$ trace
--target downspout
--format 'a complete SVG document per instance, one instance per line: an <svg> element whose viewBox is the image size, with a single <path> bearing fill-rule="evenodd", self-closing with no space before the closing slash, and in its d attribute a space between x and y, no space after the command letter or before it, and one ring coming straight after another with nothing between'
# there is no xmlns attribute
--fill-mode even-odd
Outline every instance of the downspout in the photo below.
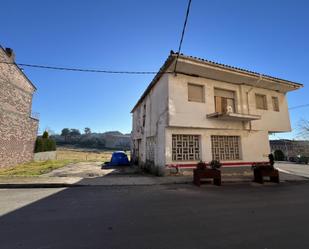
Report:
<svg viewBox="0 0 309 249"><path fill-rule="evenodd" d="M253 89L253 87L251 87L249 91L246 92L247 98L247 111L250 116L250 112L249 99L249 94ZM252 124L250 120L249 122L249 131L253 130L252 129Z"/></svg>
<svg viewBox="0 0 309 249"><path fill-rule="evenodd" d="M250 112L249 99L249 94L253 89L253 87L251 87L249 91L246 92L247 96L247 107L248 113L250 116ZM263 81L263 75L261 74L259 74L259 78L256 83L259 84L262 79ZM249 131L253 130L252 129L252 124L251 122L253 121L249 121Z"/></svg>

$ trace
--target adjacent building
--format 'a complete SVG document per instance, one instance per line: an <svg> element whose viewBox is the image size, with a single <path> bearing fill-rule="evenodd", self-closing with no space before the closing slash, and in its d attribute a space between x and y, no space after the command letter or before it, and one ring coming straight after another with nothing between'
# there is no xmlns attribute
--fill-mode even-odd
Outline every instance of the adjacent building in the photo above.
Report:
<svg viewBox="0 0 309 249"><path fill-rule="evenodd" d="M18 66L14 63L15 56L13 50L8 48L5 49L0 46L0 167L6 167L32 160L34 153L34 146L38 128L38 119L31 117L32 96L36 89L32 83Z"/></svg>
<svg viewBox="0 0 309 249"><path fill-rule="evenodd" d="M301 156L309 157L309 141L305 140L292 140L284 139L281 139L277 140L271 140L270 142L271 152L275 152L277 150L281 150L284 154L287 159L296 157Z"/></svg>
<svg viewBox="0 0 309 249"><path fill-rule="evenodd" d="M142 167L149 168L152 172L162 175L174 167L194 167L199 160L208 162L214 159L219 160L226 166L243 166L250 165L254 162L260 162L267 161L270 150L268 133L285 132L291 131L286 93L302 88L302 84L269 76L246 70L225 65L198 58L171 52L164 64L140 98L132 110L133 119L132 136L132 159ZM175 62L178 56L176 71Z"/></svg>

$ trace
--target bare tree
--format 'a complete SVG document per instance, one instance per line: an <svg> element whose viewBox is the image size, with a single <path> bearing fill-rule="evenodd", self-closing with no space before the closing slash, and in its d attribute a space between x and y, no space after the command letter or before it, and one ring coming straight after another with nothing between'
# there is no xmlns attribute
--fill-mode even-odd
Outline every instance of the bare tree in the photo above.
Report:
<svg viewBox="0 0 309 249"><path fill-rule="evenodd" d="M302 119L299 124L299 136L305 139L309 139L309 120L303 119Z"/></svg>

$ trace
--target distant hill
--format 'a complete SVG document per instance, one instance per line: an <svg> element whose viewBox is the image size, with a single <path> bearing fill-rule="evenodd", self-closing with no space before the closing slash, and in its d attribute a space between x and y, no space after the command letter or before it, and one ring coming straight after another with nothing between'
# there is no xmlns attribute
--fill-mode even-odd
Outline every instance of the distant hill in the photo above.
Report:
<svg viewBox="0 0 309 249"><path fill-rule="evenodd" d="M67 145L81 147L86 148L109 149L126 150L130 150L130 146L131 142L130 134L124 134L118 131L107 131L109 132L99 133L84 134L71 136L52 135L51 137L55 140L57 145L63 146Z"/></svg>

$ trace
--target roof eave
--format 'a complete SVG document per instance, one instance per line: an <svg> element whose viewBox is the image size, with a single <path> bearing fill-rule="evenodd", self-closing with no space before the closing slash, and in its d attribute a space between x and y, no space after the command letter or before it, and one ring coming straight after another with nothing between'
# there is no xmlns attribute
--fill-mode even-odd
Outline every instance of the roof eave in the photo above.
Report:
<svg viewBox="0 0 309 249"><path fill-rule="evenodd" d="M133 108L132 108L131 112L132 114L135 110L137 108L147 95L155 84L158 82L163 74L167 72L166 71L172 63L174 59L174 54L170 54L166 60L163 65L153 79L148 86L139 99Z"/></svg>

